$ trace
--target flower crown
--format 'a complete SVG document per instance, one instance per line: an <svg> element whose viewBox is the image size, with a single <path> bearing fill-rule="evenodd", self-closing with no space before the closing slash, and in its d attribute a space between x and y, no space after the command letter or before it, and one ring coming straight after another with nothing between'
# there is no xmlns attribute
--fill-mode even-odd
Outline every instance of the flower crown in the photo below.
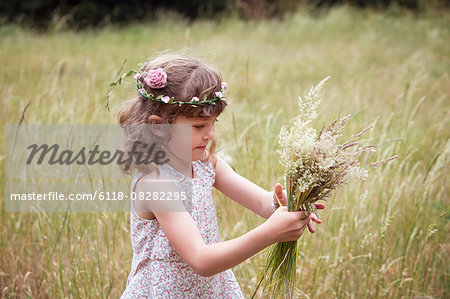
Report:
<svg viewBox="0 0 450 299"><path fill-rule="evenodd" d="M137 73L134 75L134 79L136 79L136 87L138 94L146 98L154 101L163 102L168 104L189 105L193 106L209 104L215 105L215 101L221 100L223 101L227 100L225 96L225 91L227 87L227 83L222 81L221 85L221 91L215 92L215 97L212 99L208 99L206 95L204 96L202 102L198 97L194 96L189 102L181 101L175 101L175 98L163 95L160 95L156 97L151 93L147 92L144 87L144 81L151 89L160 89L165 87L168 85L167 80L167 73L161 68L156 68L158 69L151 70L147 72Z"/></svg>
<svg viewBox="0 0 450 299"><path fill-rule="evenodd" d="M165 95L160 95L156 96L146 91L144 87L144 83L152 89L161 89L167 86L167 74L162 67L148 71L139 72L134 70L131 70L124 74L117 80L114 82L110 83L110 90L106 98L106 108L109 109L109 103L108 99L114 89L123 79L132 75L136 81L136 87L138 94L147 99L168 104L189 105L196 107L199 105L202 106L207 104L216 105L215 101L226 101L225 92L227 88L227 82L221 82L221 90L216 92L213 99L208 99L206 95L204 96L202 100L195 96L189 101L175 101L174 97L170 97ZM143 67L143 64L138 64L139 67Z"/></svg>

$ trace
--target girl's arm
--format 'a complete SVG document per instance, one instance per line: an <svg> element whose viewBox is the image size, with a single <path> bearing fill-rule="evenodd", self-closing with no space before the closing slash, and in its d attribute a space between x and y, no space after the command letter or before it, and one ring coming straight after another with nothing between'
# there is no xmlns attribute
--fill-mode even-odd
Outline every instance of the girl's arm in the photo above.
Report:
<svg viewBox="0 0 450 299"><path fill-rule="evenodd" d="M169 241L176 251L191 267L195 272L202 276L211 276L233 267L247 259L271 244L278 242L291 241L299 239L311 218L305 215L304 211L298 212L287 212L285 207L280 208L265 222L251 231L237 238L223 242L207 245L204 241L198 228L191 216L184 207L182 201L178 200L176 201L170 201L170 211L184 211L182 212L168 212L163 210L164 206L163 203L154 203L157 201L151 201L151 208L157 207L155 204L159 205L157 210L152 210L155 216L162 229ZM144 177L136 185L136 192L150 192L155 191L154 186L156 181L149 175ZM161 180L169 180L171 179L161 174ZM166 188L176 190L175 185L169 187L166 182Z"/></svg>
<svg viewBox="0 0 450 299"><path fill-rule="evenodd" d="M216 172L216 177L214 187L233 200L239 203L262 217L267 218L271 215L274 209L272 205L275 193L267 191L250 181L236 173L228 164L228 163L216 155L217 161L215 168ZM283 203L285 205L285 198Z"/></svg>
<svg viewBox="0 0 450 299"><path fill-rule="evenodd" d="M287 212L285 206L278 209L266 222L247 233L237 238L223 242L207 245L204 241L200 233L196 224L188 212L154 212L157 219L169 241L176 251L191 267L195 272L202 276L207 277L211 276L231 268L239 264L273 243L279 242L292 241L299 239L310 220L310 217L305 215L304 211L300 212Z"/></svg>
<svg viewBox="0 0 450 299"><path fill-rule="evenodd" d="M273 213L274 209L272 205L273 201L279 199L282 205L286 206L286 193L282 189L281 184L276 184L274 188L275 191L267 191L250 181L236 173L222 158L215 156L218 159L215 167L216 171L216 178L213 186L230 198L248 208L264 218L268 218ZM314 214L310 215L311 220L308 224L308 228L311 233L315 232L313 221L321 224L321 220ZM324 209L325 205L321 203L315 203L316 209Z"/></svg>

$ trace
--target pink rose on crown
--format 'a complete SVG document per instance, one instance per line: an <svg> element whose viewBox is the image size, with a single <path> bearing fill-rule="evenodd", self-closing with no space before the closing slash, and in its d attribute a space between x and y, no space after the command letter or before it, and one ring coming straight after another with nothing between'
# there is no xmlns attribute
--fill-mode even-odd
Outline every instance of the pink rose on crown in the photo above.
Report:
<svg viewBox="0 0 450 299"><path fill-rule="evenodd" d="M166 85L167 79L167 75L165 71L161 68L157 68L148 72L147 73L144 78L145 83L151 88L154 89L160 89L165 87Z"/></svg>

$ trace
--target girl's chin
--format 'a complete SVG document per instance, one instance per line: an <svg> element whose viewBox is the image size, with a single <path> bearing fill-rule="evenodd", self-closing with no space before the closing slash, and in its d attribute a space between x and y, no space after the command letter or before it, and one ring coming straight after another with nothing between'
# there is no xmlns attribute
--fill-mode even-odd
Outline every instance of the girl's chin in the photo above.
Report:
<svg viewBox="0 0 450 299"><path fill-rule="evenodd" d="M202 155L203 154L194 154L193 152L192 157L192 161L196 161L201 159Z"/></svg>
<svg viewBox="0 0 450 299"><path fill-rule="evenodd" d="M202 151L196 150L192 152L192 161L200 160L203 155L204 151Z"/></svg>

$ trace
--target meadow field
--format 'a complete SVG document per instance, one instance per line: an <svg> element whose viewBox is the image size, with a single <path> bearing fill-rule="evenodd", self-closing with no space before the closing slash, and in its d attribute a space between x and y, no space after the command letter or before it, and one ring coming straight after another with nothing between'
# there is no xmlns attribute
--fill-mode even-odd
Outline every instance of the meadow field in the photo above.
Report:
<svg viewBox="0 0 450 299"><path fill-rule="evenodd" d="M397 154L400 159L370 171L367 181L347 186L333 196L319 214L323 223L316 226L316 234L305 233L299 241L298 288L312 298L450 298L450 244L449 183L450 141L449 118L450 96L450 15L446 12L432 12L416 15L395 11L382 12L336 8L316 15L301 10L281 20L245 21L230 17L214 21L185 22L167 14L156 21L128 26L74 32L64 27L64 20L56 20L47 32L36 32L9 25L0 26L0 52L1 144L8 144L3 135L6 124L115 124L121 102L135 95L131 81L115 91L110 100L110 110L105 109L105 96L110 82L118 78L117 74L136 67L137 63L168 49L199 56L219 68L228 86L230 103L216 125L217 151L240 174L269 191L277 182L284 182L283 171L278 162L276 138L282 126L288 124L296 115L297 97L306 95L310 87L329 75L330 79L325 86L319 115L314 124L317 130L337 117L353 114L343 138L374 121L377 126L364 137L364 143L380 145L377 154L364 156L367 163ZM124 289L130 269L132 256L128 213L10 213L5 210L5 151L3 146L0 155L1 176L0 189L0 293L2 298L118 298ZM236 238L260 224L265 220L214 191L222 240ZM233 268L245 295L249 298L255 290L266 256L263 252Z"/></svg>

